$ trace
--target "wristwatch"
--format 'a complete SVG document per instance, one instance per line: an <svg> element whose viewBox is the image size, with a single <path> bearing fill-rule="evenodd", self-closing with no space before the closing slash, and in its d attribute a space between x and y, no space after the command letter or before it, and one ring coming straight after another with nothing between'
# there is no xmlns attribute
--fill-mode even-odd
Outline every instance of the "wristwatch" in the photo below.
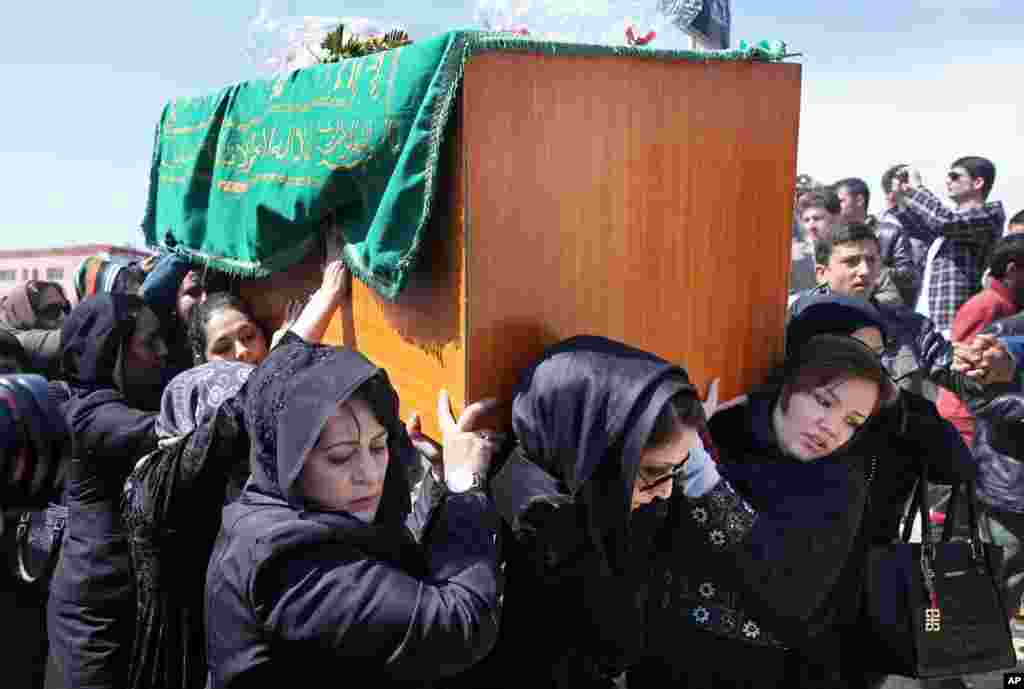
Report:
<svg viewBox="0 0 1024 689"><path fill-rule="evenodd" d="M465 492L476 489L485 492L486 490L486 481L484 476L479 472L457 471L446 472L444 483L448 491L456 494Z"/></svg>

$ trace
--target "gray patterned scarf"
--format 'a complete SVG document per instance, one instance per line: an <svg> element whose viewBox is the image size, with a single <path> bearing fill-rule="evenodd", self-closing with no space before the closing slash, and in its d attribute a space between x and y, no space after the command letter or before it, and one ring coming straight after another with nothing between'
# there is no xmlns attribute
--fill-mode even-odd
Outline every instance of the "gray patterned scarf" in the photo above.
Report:
<svg viewBox="0 0 1024 689"><path fill-rule="evenodd" d="M205 363L181 373L170 382L164 392L161 405L161 412L156 424L156 432L162 444L185 435L213 417L220 405L237 394L255 367L241 362L219 360Z"/></svg>

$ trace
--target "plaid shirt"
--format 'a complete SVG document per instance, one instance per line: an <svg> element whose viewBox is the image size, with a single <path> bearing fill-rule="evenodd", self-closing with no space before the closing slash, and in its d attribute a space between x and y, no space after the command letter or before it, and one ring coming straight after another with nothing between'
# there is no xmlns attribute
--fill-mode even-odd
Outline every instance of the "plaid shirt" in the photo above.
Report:
<svg viewBox="0 0 1024 689"><path fill-rule="evenodd" d="M992 247L1002 234L1006 215L1000 202L987 203L980 209L952 210L946 207L939 198L926 189L918 188L905 196L907 208L894 214L910 236L929 242L944 237L944 242L934 257L929 285L921 285L927 292L930 318L941 332L951 329L956 312L963 304L981 289L981 280Z"/></svg>

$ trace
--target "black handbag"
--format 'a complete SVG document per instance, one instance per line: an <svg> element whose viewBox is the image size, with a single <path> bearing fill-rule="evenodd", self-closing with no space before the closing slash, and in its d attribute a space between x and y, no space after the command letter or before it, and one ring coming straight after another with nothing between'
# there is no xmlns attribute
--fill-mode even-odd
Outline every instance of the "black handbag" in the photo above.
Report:
<svg viewBox="0 0 1024 689"><path fill-rule="evenodd" d="M915 505L922 519L923 543L909 543L912 519L906 519L901 542L871 548L866 562L864 599L868 641L862 649L865 668L873 671L919 678L949 677L1015 668L1016 660L1008 618L1004 608L997 576L1002 559L1002 548L981 542L978 536L976 509L972 483L954 486L941 539L935 543L929 538L926 499L928 480L923 466L909 517ZM961 495L966 499L970 531L967 541L951 541L956 506Z"/></svg>
<svg viewBox="0 0 1024 689"><path fill-rule="evenodd" d="M51 504L45 510L23 512L18 519L15 537L14 572L18 579L26 583L48 587L49 581L56 566L68 518L68 509L65 505Z"/></svg>

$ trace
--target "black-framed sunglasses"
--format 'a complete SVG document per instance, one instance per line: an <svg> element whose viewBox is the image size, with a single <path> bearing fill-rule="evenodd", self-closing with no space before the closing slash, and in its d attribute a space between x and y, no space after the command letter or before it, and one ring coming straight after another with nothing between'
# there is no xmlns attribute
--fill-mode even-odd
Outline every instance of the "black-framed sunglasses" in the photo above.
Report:
<svg viewBox="0 0 1024 689"><path fill-rule="evenodd" d="M691 451L688 451L682 462L677 465L667 472L649 481L645 481L638 476L638 481L640 485L638 489L641 492L648 492L654 489L668 481L683 473L686 464L690 457Z"/></svg>

